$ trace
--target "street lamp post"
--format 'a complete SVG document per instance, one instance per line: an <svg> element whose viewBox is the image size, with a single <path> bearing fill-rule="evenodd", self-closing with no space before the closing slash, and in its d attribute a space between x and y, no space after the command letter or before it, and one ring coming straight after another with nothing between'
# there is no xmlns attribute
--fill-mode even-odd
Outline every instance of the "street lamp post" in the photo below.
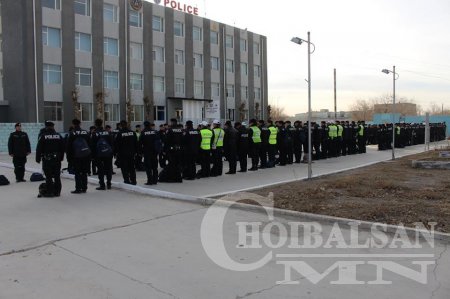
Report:
<svg viewBox="0 0 450 299"><path fill-rule="evenodd" d="M307 79L308 85L308 179L312 179L312 149L311 130L312 132L311 123L312 114L311 109L311 55L315 50L315 46L310 40L310 32L307 32L308 40L304 40L298 37L294 37L290 40L300 46L305 41L308 45L308 81ZM313 46L313 50L311 53L311 45Z"/></svg>
<svg viewBox="0 0 450 299"><path fill-rule="evenodd" d="M393 95L392 122L393 129L392 138L392 160L395 160L395 140L396 130L395 123L396 103L396 82L399 78L398 72L397 74L396 72L396 68L394 64L392 71L387 69L383 69L382 72L386 74L392 73L393 75Z"/></svg>

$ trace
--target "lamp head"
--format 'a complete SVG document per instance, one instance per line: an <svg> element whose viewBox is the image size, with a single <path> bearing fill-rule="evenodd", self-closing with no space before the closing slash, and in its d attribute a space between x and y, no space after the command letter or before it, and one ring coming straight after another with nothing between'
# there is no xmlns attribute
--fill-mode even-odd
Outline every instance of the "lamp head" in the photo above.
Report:
<svg viewBox="0 0 450 299"><path fill-rule="evenodd" d="M303 40L301 38L297 37L293 37L291 40L291 42L301 45L303 42Z"/></svg>
<svg viewBox="0 0 450 299"><path fill-rule="evenodd" d="M389 74L389 70L385 69L383 69L382 72L386 74Z"/></svg>

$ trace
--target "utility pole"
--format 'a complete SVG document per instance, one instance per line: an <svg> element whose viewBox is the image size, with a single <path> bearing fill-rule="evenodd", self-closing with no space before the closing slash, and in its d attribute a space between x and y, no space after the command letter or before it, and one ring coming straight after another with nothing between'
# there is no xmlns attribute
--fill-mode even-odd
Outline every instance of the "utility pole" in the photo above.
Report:
<svg viewBox="0 0 450 299"><path fill-rule="evenodd" d="M336 78L336 67L334 70L334 106L335 118L335 122L337 119L337 95Z"/></svg>

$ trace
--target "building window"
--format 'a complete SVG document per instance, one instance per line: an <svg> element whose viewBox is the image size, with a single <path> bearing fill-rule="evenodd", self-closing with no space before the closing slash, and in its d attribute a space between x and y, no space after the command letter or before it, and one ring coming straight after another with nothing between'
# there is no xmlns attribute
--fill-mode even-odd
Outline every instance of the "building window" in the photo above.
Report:
<svg viewBox="0 0 450 299"><path fill-rule="evenodd" d="M210 34L210 43L213 44L218 44L219 38L219 33L215 31L211 31Z"/></svg>
<svg viewBox="0 0 450 299"><path fill-rule="evenodd" d="M195 26L193 26L193 40L200 41L202 41L203 37L203 35L202 28Z"/></svg>
<svg viewBox="0 0 450 299"><path fill-rule="evenodd" d="M204 94L204 82L202 81L194 81L194 95L197 96L203 96Z"/></svg>
<svg viewBox="0 0 450 299"><path fill-rule="evenodd" d="M119 111L120 104L105 104L104 107L104 120L110 122L115 122L119 121L120 116Z"/></svg>
<svg viewBox="0 0 450 299"><path fill-rule="evenodd" d="M234 61L229 59L227 59L226 62L226 68L227 72L234 73Z"/></svg>
<svg viewBox="0 0 450 299"><path fill-rule="evenodd" d="M211 86L211 93L213 97L220 97L220 84L218 83L212 83Z"/></svg>
<svg viewBox="0 0 450 299"><path fill-rule="evenodd" d="M261 98L261 88L254 88L254 96L256 100L260 100Z"/></svg>
<svg viewBox="0 0 450 299"><path fill-rule="evenodd" d="M246 77L244 76L248 76L248 64L246 63L241 63L241 76Z"/></svg>
<svg viewBox="0 0 450 299"><path fill-rule="evenodd" d="M165 119L165 106L154 106L154 113L155 121L164 121Z"/></svg>
<svg viewBox="0 0 450 299"><path fill-rule="evenodd" d="M61 78L62 73L61 70L61 65L48 64L44 64L43 67L43 71L44 83L47 84L61 84L62 79Z"/></svg>
<svg viewBox="0 0 450 299"><path fill-rule="evenodd" d="M135 27L141 28L142 26L142 13L138 12L139 11L130 10L129 15L129 25Z"/></svg>
<svg viewBox="0 0 450 299"><path fill-rule="evenodd" d="M60 29L56 28L42 26L42 37L43 45L50 47L61 48L61 33Z"/></svg>
<svg viewBox="0 0 450 299"><path fill-rule="evenodd" d="M227 114L227 119L231 121L234 121L235 119L235 109L228 109Z"/></svg>
<svg viewBox="0 0 450 299"><path fill-rule="evenodd" d="M259 65L255 65L254 68L254 76L258 78L262 77L261 76L261 67Z"/></svg>
<svg viewBox="0 0 450 299"><path fill-rule="evenodd" d="M180 50L175 50L175 64L182 65L184 65L184 51Z"/></svg>
<svg viewBox="0 0 450 299"><path fill-rule="evenodd" d="M117 56L119 55L118 40L113 38L105 37L104 40L104 54L107 55L113 56Z"/></svg>
<svg viewBox="0 0 450 299"><path fill-rule="evenodd" d="M260 53L260 44L256 42L254 42L253 45L254 54L257 55L261 54Z"/></svg>
<svg viewBox="0 0 450 299"><path fill-rule="evenodd" d="M227 97L230 98L234 98L235 96L235 90L234 85L230 84L228 84L227 87Z"/></svg>
<svg viewBox="0 0 450 299"><path fill-rule="evenodd" d="M164 27L163 18L158 16L153 16L152 19L152 25L153 31L162 32L164 32Z"/></svg>
<svg viewBox="0 0 450 299"><path fill-rule="evenodd" d="M248 86L242 86L241 89L241 98L246 99L248 99Z"/></svg>
<svg viewBox="0 0 450 299"><path fill-rule="evenodd" d="M74 0L74 10L75 14L90 16L90 12L91 8L90 4L90 0Z"/></svg>
<svg viewBox="0 0 450 299"><path fill-rule="evenodd" d="M76 85L79 86L91 86L91 69L89 68L77 68L79 67L75 68L75 75Z"/></svg>
<svg viewBox="0 0 450 299"><path fill-rule="evenodd" d="M130 57L133 59L142 60L143 58L143 44L141 43L130 42Z"/></svg>
<svg viewBox="0 0 450 299"><path fill-rule="evenodd" d="M212 56L211 59L211 69L214 70L218 70L220 69L219 58L217 57Z"/></svg>
<svg viewBox="0 0 450 299"><path fill-rule="evenodd" d="M184 37L184 24L178 21L175 21L174 24L174 35L180 37Z"/></svg>
<svg viewBox="0 0 450 299"><path fill-rule="evenodd" d="M162 47L157 46L153 46L153 61L159 62L163 63L165 61L164 48Z"/></svg>
<svg viewBox="0 0 450 299"><path fill-rule="evenodd" d="M234 47L234 43L233 36L231 35L226 35L226 47L228 48L232 48Z"/></svg>
<svg viewBox="0 0 450 299"><path fill-rule="evenodd" d="M153 76L153 82L154 92L158 92L161 93L165 92L165 78L161 76Z"/></svg>
<svg viewBox="0 0 450 299"><path fill-rule="evenodd" d="M91 103L79 103L80 113L81 117L81 121L93 121L93 104Z"/></svg>
<svg viewBox="0 0 450 299"><path fill-rule="evenodd" d="M140 74L131 73L130 76L130 89L135 90L142 90L143 88L143 76L144 75Z"/></svg>
<svg viewBox="0 0 450 299"><path fill-rule="evenodd" d="M44 101L44 117L46 120L55 121L62 121L63 119L63 111L62 102L58 102Z"/></svg>
<svg viewBox="0 0 450 299"><path fill-rule="evenodd" d="M203 56L202 54L194 53L194 67L197 68L203 68Z"/></svg>
<svg viewBox="0 0 450 299"><path fill-rule="evenodd" d="M240 39L240 51L243 52L247 52L247 40L243 39Z"/></svg>
<svg viewBox="0 0 450 299"><path fill-rule="evenodd" d="M104 21L116 23L118 23L118 6L106 3L104 3L103 8Z"/></svg>
<svg viewBox="0 0 450 299"><path fill-rule="evenodd" d="M144 121L144 106L142 105L132 105L132 109L131 113L132 117L132 121L136 122L140 122Z"/></svg>
<svg viewBox="0 0 450 299"><path fill-rule="evenodd" d="M41 0L42 6L42 7L46 7L52 9L60 10L60 0Z"/></svg>
<svg viewBox="0 0 450 299"><path fill-rule="evenodd" d="M92 44L91 39L91 35L89 34L77 32L75 32L75 50L79 51L90 52L91 52Z"/></svg>
<svg viewBox="0 0 450 299"><path fill-rule="evenodd" d="M176 83L175 90L177 94L184 94L185 92L185 80L180 78L176 78Z"/></svg>
<svg viewBox="0 0 450 299"><path fill-rule="evenodd" d="M118 89L119 87L119 79L118 72L114 71L106 71L105 69L104 76L104 86L105 88L114 89Z"/></svg>

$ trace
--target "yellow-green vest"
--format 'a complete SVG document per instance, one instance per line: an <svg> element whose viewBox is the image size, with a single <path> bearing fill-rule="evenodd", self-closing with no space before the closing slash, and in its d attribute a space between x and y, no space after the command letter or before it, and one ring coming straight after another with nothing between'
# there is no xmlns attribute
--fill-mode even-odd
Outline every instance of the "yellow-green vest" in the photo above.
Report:
<svg viewBox="0 0 450 299"><path fill-rule="evenodd" d="M270 132L269 139L269 144L272 145L276 145L277 143L277 139L278 129L276 127L272 126L271 126L268 128Z"/></svg>
<svg viewBox="0 0 450 299"><path fill-rule="evenodd" d="M213 132L210 130L205 128L205 129L200 130L201 138L202 136L201 145L201 149L204 150L211 150L211 140L213 136Z"/></svg>
<svg viewBox="0 0 450 299"><path fill-rule="evenodd" d="M397 126L396 129L396 134L399 135L400 135L400 131L401 131L400 127Z"/></svg>
<svg viewBox="0 0 450 299"><path fill-rule="evenodd" d="M337 129L338 129L336 125L330 125L328 126L329 130L329 137L332 139L337 138L338 134Z"/></svg>
<svg viewBox="0 0 450 299"><path fill-rule="evenodd" d="M256 125L249 128L252 129L253 133L252 139L253 141L253 143L261 143L261 131Z"/></svg>
<svg viewBox="0 0 450 299"><path fill-rule="evenodd" d="M358 137L359 136L364 136L364 126L363 125L359 125Z"/></svg>
<svg viewBox="0 0 450 299"><path fill-rule="evenodd" d="M223 143L225 132L223 129L219 128L215 128L213 129L214 133L214 144L216 148L219 147L223 147Z"/></svg>
<svg viewBox="0 0 450 299"><path fill-rule="evenodd" d="M337 125L338 130L337 133L337 137L342 137L343 135L343 126L339 125Z"/></svg>

